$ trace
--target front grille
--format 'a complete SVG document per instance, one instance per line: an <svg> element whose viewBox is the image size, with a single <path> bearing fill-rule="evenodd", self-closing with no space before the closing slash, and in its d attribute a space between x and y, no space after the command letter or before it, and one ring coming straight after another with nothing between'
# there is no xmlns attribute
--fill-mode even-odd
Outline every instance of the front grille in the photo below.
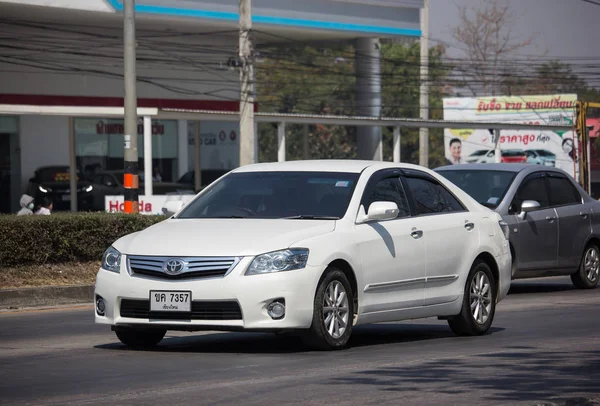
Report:
<svg viewBox="0 0 600 406"><path fill-rule="evenodd" d="M121 301L120 313L122 317L150 319L173 320L242 320L242 314L238 303L234 301L192 301L191 312L151 312L149 300L123 299Z"/></svg>
<svg viewBox="0 0 600 406"><path fill-rule="evenodd" d="M131 273L144 275L167 279L205 278L214 277L223 277L238 264L240 258L234 257L186 257L182 258L166 257L142 256L128 256L128 265ZM184 266L181 272L175 275L169 274L165 272L167 262L173 259L183 260Z"/></svg>

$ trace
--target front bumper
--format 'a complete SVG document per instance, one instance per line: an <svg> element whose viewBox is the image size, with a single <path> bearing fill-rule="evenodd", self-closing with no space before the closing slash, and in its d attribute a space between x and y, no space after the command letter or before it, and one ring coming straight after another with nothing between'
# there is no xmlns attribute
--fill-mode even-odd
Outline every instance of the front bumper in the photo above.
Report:
<svg viewBox="0 0 600 406"><path fill-rule="evenodd" d="M95 322L114 326L163 327L170 329L193 331L210 329L235 330L242 329L255 330L308 329L312 323L314 297L317 284L325 267L308 267L304 269L270 274L245 276L245 271L253 259L252 257L243 258L229 274L223 277L170 280L136 274L131 275L127 269L125 255L121 261L121 270L119 274L100 269L97 275L95 289L95 296L101 296L105 302L105 316L100 316L95 310ZM123 317L122 312L131 315L131 308L128 313L120 311L124 300L126 305L136 302L144 306L143 301L149 301L150 290L191 291L193 303L201 307L209 302L228 303L228 306L237 303L241 312L241 317L226 320L197 318L202 316L173 320L171 315L146 317ZM286 315L278 320L272 319L267 313L267 307L274 299L285 299Z"/></svg>

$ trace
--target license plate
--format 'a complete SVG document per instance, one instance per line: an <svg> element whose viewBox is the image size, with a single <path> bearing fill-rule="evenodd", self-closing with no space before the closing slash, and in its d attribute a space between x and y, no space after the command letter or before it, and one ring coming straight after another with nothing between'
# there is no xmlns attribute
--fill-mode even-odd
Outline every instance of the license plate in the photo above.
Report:
<svg viewBox="0 0 600 406"><path fill-rule="evenodd" d="M62 195L62 200L65 201L70 201L70 195Z"/></svg>
<svg viewBox="0 0 600 406"><path fill-rule="evenodd" d="M191 312L191 304L192 300L190 291L150 291L150 311L184 312Z"/></svg>

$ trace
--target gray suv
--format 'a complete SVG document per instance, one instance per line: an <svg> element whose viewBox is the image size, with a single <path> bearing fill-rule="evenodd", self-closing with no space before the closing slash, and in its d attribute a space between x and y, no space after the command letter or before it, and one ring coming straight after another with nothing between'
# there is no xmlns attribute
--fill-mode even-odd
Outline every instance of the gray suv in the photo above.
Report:
<svg viewBox="0 0 600 406"><path fill-rule="evenodd" d="M435 168L436 171L469 194L480 203L498 212L509 226L511 251L513 258L513 279L549 276L569 275L577 288L594 288L598 285L600 264L600 203L592 198L565 172L557 168L520 164L464 164Z"/></svg>

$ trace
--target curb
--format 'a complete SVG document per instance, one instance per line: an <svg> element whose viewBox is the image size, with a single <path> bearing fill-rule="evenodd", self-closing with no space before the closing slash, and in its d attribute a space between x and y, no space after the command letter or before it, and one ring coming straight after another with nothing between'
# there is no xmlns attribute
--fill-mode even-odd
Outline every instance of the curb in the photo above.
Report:
<svg viewBox="0 0 600 406"><path fill-rule="evenodd" d="M94 285L79 285L77 286L67 286L63 287L57 286L33 288L9 289L0 289L0 309L9 309L44 306L52 306L68 304L79 304L84 303L88 304L93 303Z"/></svg>

